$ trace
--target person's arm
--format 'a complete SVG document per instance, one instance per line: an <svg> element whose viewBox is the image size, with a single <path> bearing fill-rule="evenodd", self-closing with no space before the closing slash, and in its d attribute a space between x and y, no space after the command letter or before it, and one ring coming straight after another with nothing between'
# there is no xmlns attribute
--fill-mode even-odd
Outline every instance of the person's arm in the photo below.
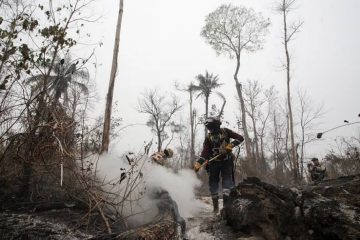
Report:
<svg viewBox="0 0 360 240"><path fill-rule="evenodd" d="M315 168L317 169L315 170L322 172L326 170L326 169L323 164L321 164Z"/></svg>
<svg viewBox="0 0 360 240"><path fill-rule="evenodd" d="M225 130L229 138L234 139L231 143L232 145L236 146L243 142L244 140L243 136L229 129L225 128Z"/></svg>
<svg viewBox="0 0 360 240"><path fill-rule="evenodd" d="M203 144L203 149L200 158L196 161L194 165L194 169L196 172L200 170L201 166L205 163L204 162L208 160L211 154L211 144L210 140L206 137Z"/></svg>
<svg viewBox="0 0 360 240"><path fill-rule="evenodd" d="M203 149L201 153L200 158L196 161L199 162L201 164L202 164L207 160L210 158L211 154L211 143L208 137L206 137L203 144Z"/></svg>

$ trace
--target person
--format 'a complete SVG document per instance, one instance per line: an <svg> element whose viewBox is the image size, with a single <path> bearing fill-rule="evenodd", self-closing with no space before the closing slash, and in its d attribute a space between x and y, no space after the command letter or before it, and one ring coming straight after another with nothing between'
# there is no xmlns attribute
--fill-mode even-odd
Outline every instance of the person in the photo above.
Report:
<svg viewBox="0 0 360 240"><path fill-rule="evenodd" d="M307 168L308 166L308 170L310 174L310 176L312 181L317 182L323 180L325 176L326 170L326 168L319 162L318 158L313 158L311 159L312 163L308 163Z"/></svg>
<svg viewBox="0 0 360 240"><path fill-rule="evenodd" d="M171 210L172 216L175 221L180 225L181 230L180 234L184 237L186 234L185 235L186 226L186 222L184 218L182 218L179 212L177 203L171 198L168 191L160 187L156 188L149 189L150 193L150 198L157 201L157 206L160 213L162 213L167 210ZM154 153L150 156L152 161L160 165L165 167L169 167L169 166L166 161L168 158L172 158L173 154L173 150L169 148L167 148L162 151L156 152Z"/></svg>
<svg viewBox="0 0 360 240"><path fill-rule="evenodd" d="M166 165L166 161L167 159L172 157L173 155L173 150L169 148L167 148L162 151L156 152L151 155L151 159L158 164L164 166Z"/></svg>
<svg viewBox="0 0 360 240"><path fill-rule="evenodd" d="M203 149L200 158L194 163L194 169L197 173L204 164L209 176L209 188L211 195L214 213L219 211L219 189L220 175L222 179L223 203L224 207L228 201L231 187L234 187L234 161L235 157L232 153L233 147L238 145L245 140L243 137L227 128L220 128L221 122L218 118L210 117L205 120L205 125L209 132L203 143ZM232 143L229 139L233 139Z"/></svg>

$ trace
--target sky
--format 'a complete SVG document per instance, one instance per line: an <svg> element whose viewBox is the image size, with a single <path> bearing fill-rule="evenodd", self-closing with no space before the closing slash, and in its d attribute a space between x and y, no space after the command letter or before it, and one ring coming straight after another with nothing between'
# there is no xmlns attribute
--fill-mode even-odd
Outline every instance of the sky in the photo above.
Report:
<svg viewBox="0 0 360 240"><path fill-rule="evenodd" d="M206 15L213 11L222 4L242 5L262 13L265 18L270 18L271 24L263 50L242 55L242 64L239 74L240 81L257 80L266 87L273 85L282 96L286 93L286 74L280 69L284 58L284 51L282 43L282 27L281 16L273 10L277 1L269 0L244 0L240 1L198 0L194 1L186 0L179 1L159 0L124 0L124 7L119 56L119 65L113 100L118 102L115 113L123 118L123 124L141 124L136 126L126 128L120 132L120 138L113 142L125 150L136 150L146 141L151 140L152 136L149 128L145 126L147 116L137 112L138 100L145 89L157 89L162 93L176 92L184 105L184 110L187 114L187 94L175 90L174 85L175 80L184 86L195 80L195 76L206 71L219 75L220 82L224 84L219 90L226 96L225 119L234 125L239 114L233 77L236 63L225 56L217 56L213 50L200 35ZM325 113L315 131L321 132L342 124L345 118L350 122L359 121L360 108L358 104L360 99L358 92L360 88L360 20L360 0L298 0L296 9L291 14L291 20L300 20L304 22L300 32L296 36L290 47L293 61L292 82L291 88L294 98L298 89L306 90L312 100L313 106L324 104ZM87 30L91 32L91 42L96 43L101 42L103 46L95 45L95 56L94 60L97 64L97 70L90 69L95 79L97 91L97 100L94 106L94 114L101 114L104 110L106 93L108 86L118 8L118 0L96 1L91 10L92 15L102 17ZM308 151L308 158L315 154L321 159L334 145L335 139L344 136L359 136L360 123L324 134L323 140L312 143ZM220 109L222 102L215 94L210 100L210 104L216 104ZM200 113L204 112L203 99L197 99L196 106ZM79 54L85 54L90 48L86 45L78 45ZM186 114L182 114L183 121L187 120ZM198 135L203 136L200 128Z"/></svg>

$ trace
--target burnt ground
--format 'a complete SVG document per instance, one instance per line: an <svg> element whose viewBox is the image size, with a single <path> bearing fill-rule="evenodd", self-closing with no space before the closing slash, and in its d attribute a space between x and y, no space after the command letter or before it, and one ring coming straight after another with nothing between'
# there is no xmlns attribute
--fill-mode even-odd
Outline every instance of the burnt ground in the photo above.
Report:
<svg viewBox="0 0 360 240"><path fill-rule="evenodd" d="M230 197L230 204L224 209L223 216L212 214L211 198L202 198L203 207L198 215L192 218L186 219L187 224L186 235L189 240L221 239L266 240L315 240L330 239L335 240L360 239L360 175L327 180L317 184L311 184L298 188L292 189L274 186L263 182L255 178L249 178L232 190ZM107 215L113 230L113 234L107 234L105 225L99 213L95 211L89 213L88 209L78 202L22 202L15 198L10 198L1 200L0 225L0 239L33 239L37 240L48 239L70 239L74 240L79 239L146 239L150 240L155 239L179 239L178 225L175 220L173 200L165 198L161 202L162 213L153 223L130 230L124 230L116 227L121 225L117 219Z"/></svg>
<svg viewBox="0 0 360 240"><path fill-rule="evenodd" d="M225 220L223 220L220 214L214 214L212 211L211 197L201 197L200 199L203 203L203 207L199 213L195 216L186 220L187 224L187 229L186 233L187 239L192 240L219 240L223 239L230 240L237 239L236 235L232 229L228 226L226 224ZM222 206L222 202L220 199L220 206Z"/></svg>

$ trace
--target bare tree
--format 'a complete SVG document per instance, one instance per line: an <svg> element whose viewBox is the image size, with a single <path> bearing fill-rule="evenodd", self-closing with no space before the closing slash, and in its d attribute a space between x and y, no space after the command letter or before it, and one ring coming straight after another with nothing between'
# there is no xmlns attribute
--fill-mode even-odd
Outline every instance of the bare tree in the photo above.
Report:
<svg viewBox="0 0 360 240"><path fill-rule="evenodd" d="M324 106L323 104L316 106L308 95L306 91L299 90L298 93L300 112L299 110L300 116L301 137L300 144L300 177L302 178L304 175L304 158L305 148L306 144L311 142L317 138L313 138L314 132L308 132L315 127L317 121L323 116L324 112Z"/></svg>
<svg viewBox="0 0 360 240"><path fill-rule="evenodd" d="M284 184L285 182L289 183L289 179L287 178L286 174L292 167L290 161L290 167L287 162L288 158L288 152L286 147L287 145L287 137L288 133L287 131L288 127L288 123L284 109L282 109L282 104L280 104L276 101L273 102L273 107L271 111L272 127L270 130L269 136L272 139L268 141L271 142L271 146L269 146L269 150L272 155L274 166L275 177L276 182L280 184Z"/></svg>
<svg viewBox="0 0 360 240"><path fill-rule="evenodd" d="M190 139L189 143L190 147L189 151L190 155L190 162L191 166L192 166L195 160L195 140L196 124L195 126L196 118L196 112L193 108L193 95L196 90L196 87L194 83L192 82L184 88L179 87L179 83L175 83L175 86L177 90L184 91L189 93L189 111L190 131Z"/></svg>
<svg viewBox="0 0 360 240"><path fill-rule="evenodd" d="M255 160L257 167L259 164L260 159L259 142L257 124L258 117L259 115L260 109L264 102L262 98L261 100L261 95L263 90L258 81L252 81L248 80L246 85L244 85L244 105L246 113L247 113L251 120L254 137L253 142L253 149Z"/></svg>
<svg viewBox="0 0 360 240"><path fill-rule="evenodd" d="M163 141L168 137L166 130L167 127L172 126L170 121L174 115L181 107L178 102L175 96L172 96L170 101L166 101L165 95L159 94L157 90L151 90L147 91L143 94L143 98L139 102L139 106L138 111L141 113L145 113L149 115L149 119L147 124L157 136L157 150L160 151L162 150Z"/></svg>
<svg viewBox="0 0 360 240"><path fill-rule="evenodd" d="M196 124L195 126L196 118L196 112L193 108L193 95L197 88L195 84L191 82L186 88L182 89L177 85L177 82L175 85L177 89L181 91L185 91L189 93L189 108L190 128L190 162L191 166L192 166L195 160L195 140Z"/></svg>
<svg viewBox="0 0 360 240"><path fill-rule="evenodd" d="M121 26L123 11L123 0L119 0L119 10L117 23L116 30L114 46L113 53L112 66L110 75L109 86L107 95L105 111L104 124L102 143L101 153L109 151L108 150L110 138L110 128L111 120L112 104L114 87L117 70L118 62L118 56L120 40L120 34Z"/></svg>
<svg viewBox="0 0 360 240"><path fill-rule="evenodd" d="M255 158L256 165L262 174L266 172L266 164L264 148L264 144L265 132L270 115L273 109L273 105L275 100L275 95L274 86L264 90L263 86L257 80L253 81L248 80L244 87L244 95L245 109L247 114L251 120L254 137L253 142L253 154Z"/></svg>
<svg viewBox="0 0 360 240"><path fill-rule="evenodd" d="M263 92L264 98L264 100L266 104L265 109L261 110L258 117L259 117L259 121L261 124L259 128L259 133L258 133L260 144L260 158L262 162L262 166L264 167L263 171L267 170L266 169L265 154L264 148L265 150L265 142L264 144L265 137L265 133L268 126L269 119L271 118L271 113L275 107L274 105L276 101L276 94L277 94L273 86L270 87Z"/></svg>
<svg viewBox="0 0 360 240"><path fill-rule="evenodd" d="M293 163L294 169L294 179L297 183L299 175L299 165L296 152L294 132L294 125L292 109L291 98L291 88L290 84L291 78L291 59L289 49L289 45L293 38L295 34L299 32L300 27L302 26L303 22L293 23L289 25L288 22L288 15L293 9L296 0L283 0L278 4L277 10L282 14L283 20L283 41L285 53L286 61L284 67L286 70L287 94L287 101L289 124L290 141L291 147L291 158Z"/></svg>
<svg viewBox="0 0 360 240"><path fill-rule="evenodd" d="M205 38L207 42L211 45L218 55L223 54L227 54L231 59L236 58L236 66L234 74L235 85L240 102L240 106L241 118L246 147L247 156L251 156L250 139L248 133L245 110L242 92L242 85L238 79L238 75L240 67L241 53L246 52L253 52L262 48L269 24L270 24L268 19L264 19L262 15L255 13L253 9L249 9L244 7L237 7L230 4L226 5L222 5L206 17L205 24L201 32L201 36Z"/></svg>

